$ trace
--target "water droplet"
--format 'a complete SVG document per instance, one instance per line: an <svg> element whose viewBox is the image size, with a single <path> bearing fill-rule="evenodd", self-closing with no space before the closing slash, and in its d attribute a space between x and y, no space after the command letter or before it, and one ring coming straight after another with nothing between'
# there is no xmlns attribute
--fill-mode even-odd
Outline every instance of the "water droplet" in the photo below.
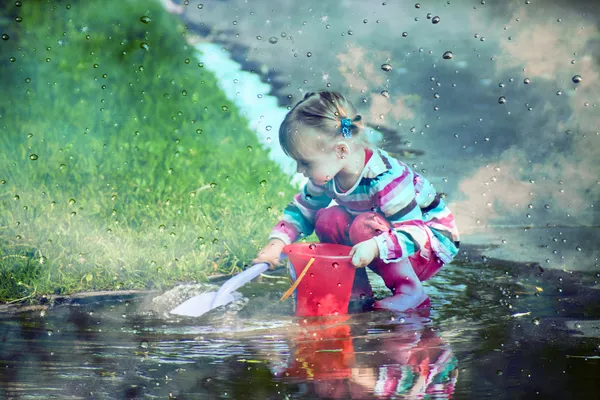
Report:
<svg viewBox="0 0 600 400"><path fill-rule="evenodd" d="M498 103L501 104L505 104L507 101L505 97L504 96L500 96L498 100Z"/></svg>
<svg viewBox="0 0 600 400"><path fill-rule="evenodd" d="M532 319L532 323L537 326L540 324L540 319L536 317Z"/></svg>
<svg viewBox="0 0 600 400"><path fill-rule="evenodd" d="M273 36L269 38L269 43L274 44L276 44L278 42L278 38L274 36Z"/></svg>
<svg viewBox="0 0 600 400"><path fill-rule="evenodd" d="M54 332L52 331L54 330L49 329L48 331L47 329L47 334L48 336L52 336Z"/></svg>
<svg viewBox="0 0 600 400"><path fill-rule="evenodd" d="M1 34L3 35L1 36L3 40L7 40L9 39L9 35L5 34Z"/></svg>
<svg viewBox="0 0 600 400"><path fill-rule="evenodd" d="M427 19L431 19L433 16L433 14L431 13L427 13L426 17Z"/></svg>
<svg viewBox="0 0 600 400"><path fill-rule="evenodd" d="M149 46L146 42L142 42L140 45L140 49L141 48L146 51L149 51Z"/></svg>
<svg viewBox="0 0 600 400"><path fill-rule="evenodd" d="M196 135L197 134L199 135L203 133L203 130L201 129L197 129L196 131Z"/></svg>
<svg viewBox="0 0 600 400"><path fill-rule="evenodd" d="M420 3L416 3L415 6L415 8L419 9L421 7Z"/></svg>
<svg viewBox="0 0 600 400"><path fill-rule="evenodd" d="M213 182L211 184L210 182L210 187L213 189L217 187L217 184Z"/></svg>
<svg viewBox="0 0 600 400"><path fill-rule="evenodd" d="M338 287L341 287L342 285L339 281L337 284Z"/></svg>
<svg viewBox="0 0 600 400"><path fill-rule="evenodd" d="M151 18L147 16L142 16L140 19L141 22L147 24L149 24L151 22Z"/></svg>
<svg viewBox="0 0 600 400"><path fill-rule="evenodd" d="M259 183L259 184L261 187L265 187L267 183L267 181L265 180L261 180Z"/></svg>
<svg viewBox="0 0 600 400"><path fill-rule="evenodd" d="M407 32L403 32L402 35L402 37L407 37L408 35L408 33Z"/></svg>
<svg viewBox="0 0 600 400"><path fill-rule="evenodd" d="M438 24L440 21L440 17L438 16L436 16L432 18L432 23L434 24Z"/></svg>
<svg viewBox="0 0 600 400"><path fill-rule="evenodd" d="M333 268L335 269L339 268L339 264L337 262L333 262L332 265Z"/></svg>
<svg viewBox="0 0 600 400"><path fill-rule="evenodd" d="M16 58L14 57L10 57L9 60L11 62L15 62L16 60Z"/></svg>
<svg viewBox="0 0 600 400"><path fill-rule="evenodd" d="M392 66L390 64L386 63L384 64L382 64L381 67L382 70L388 72L392 70Z"/></svg>
<svg viewBox="0 0 600 400"><path fill-rule="evenodd" d="M383 90L382 92L381 90L381 95L386 98L387 98L391 97L389 96L389 92L387 90Z"/></svg>
<svg viewBox="0 0 600 400"><path fill-rule="evenodd" d="M225 105L224 105L221 107L222 111L226 111L224 112L228 111L228 107Z"/></svg>
<svg viewBox="0 0 600 400"><path fill-rule="evenodd" d="M31 159L29 160L38 160L38 155L36 154L30 154L29 158Z"/></svg>
<svg viewBox="0 0 600 400"><path fill-rule="evenodd" d="M577 246L576 249L579 253L580 252L582 251L582 248L579 246Z"/></svg>
<svg viewBox="0 0 600 400"><path fill-rule="evenodd" d="M74 205L76 203L75 199L71 198L70 200L69 198L69 202L68 200L69 205Z"/></svg>
<svg viewBox="0 0 600 400"><path fill-rule="evenodd" d="M307 52L307 57L311 57L312 55L312 53L311 52Z"/></svg>
<svg viewBox="0 0 600 400"><path fill-rule="evenodd" d="M147 340L142 340L140 343L140 348L147 349L149 346L149 344Z"/></svg>
<svg viewBox="0 0 600 400"><path fill-rule="evenodd" d="M202 4L198 4L197 7L199 9L203 9L204 5Z"/></svg>
<svg viewBox="0 0 600 400"><path fill-rule="evenodd" d="M453 57L453 53L450 51L445 51L447 52L443 53L443 59L452 59Z"/></svg>
<svg viewBox="0 0 600 400"><path fill-rule="evenodd" d="M523 82L525 83L523 84L530 84L530 79L529 78L525 78Z"/></svg>
<svg viewBox="0 0 600 400"><path fill-rule="evenodd" d="M582 81L582 77L580 75L576 75L572 77L572 81L575 83L580 83Z"/></svg>
<svg viewBox="0 0 600 400"><path fill-rule="evenodd" d="M21 22L23 21L23 18L19 16L17 16L16 18L15 16L15 21L20 23Z"/></svg>
<svg viewBox="0 0 600 400"><path fill-rule="evenodd" d="M316 249L316 245L313 243L312 242L309 246L310 251L311 250L315 250Z"/></svg>
<svg viewBox="0 0 600 400"><path fill-rule="evenodd" d="M321 303L317 303L317 307L321 307Z"/></svg>

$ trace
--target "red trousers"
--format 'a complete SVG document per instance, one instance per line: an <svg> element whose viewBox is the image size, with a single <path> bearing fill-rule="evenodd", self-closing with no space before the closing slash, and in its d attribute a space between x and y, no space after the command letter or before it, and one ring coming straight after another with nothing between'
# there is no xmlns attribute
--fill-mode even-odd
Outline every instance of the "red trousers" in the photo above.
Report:
<svg viewBox="0 0 600 400"><path fill-rule="evenodd" d="M317 211L315 218L315 232L322 243L332 243L352 246L389 230L392 226L382 214L375 212L366 212L354 217L339 205ZM417 277L420 281L425 281L437 273L443 264L431 250L431 244L428 240L423 249L419 249L416 254L396 263L386 263L378 258L372 262L369 268L381 276L387 287L395 294L399 294L402 285L406 285L406 276L398 272L398 267L400 263L410 262ZM370 298L373 294L364 268L358 268L356 274L353 289L353 298L366 296Z"/></svg>

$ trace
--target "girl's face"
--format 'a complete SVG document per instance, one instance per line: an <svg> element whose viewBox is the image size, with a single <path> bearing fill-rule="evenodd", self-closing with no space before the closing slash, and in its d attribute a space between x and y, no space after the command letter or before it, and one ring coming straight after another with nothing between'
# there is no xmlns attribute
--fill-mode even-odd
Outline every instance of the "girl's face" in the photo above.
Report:
<svg viewBox="0 0 600 400"><path fill-rule="evenodd" d="M318 185L322 185L335 177L343 167L344 160L336 150L335 145L324 142L316 138L313 140L298 143L300 156L295 159L297 163L297 172L302 174L314 183Z"/></svg>

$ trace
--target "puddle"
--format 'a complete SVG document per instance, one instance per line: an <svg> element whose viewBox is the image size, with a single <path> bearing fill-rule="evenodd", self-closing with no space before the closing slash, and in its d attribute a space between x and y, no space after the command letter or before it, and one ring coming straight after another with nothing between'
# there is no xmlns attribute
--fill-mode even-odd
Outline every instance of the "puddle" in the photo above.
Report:
<svg viewBox="0 0 600 400"><path fill-rule="evenodd" d="M293 318L291 303L277 300L286 287L276 279L250 284L242 292L250 301L237 313L217 310L201 318L166 317L151 309L151 296L120 301L55 307L47 310L0 316L2 348L0 359L0 392L3 398L35 399L62 398L80 399L187 398L233 399L392 398L406 397L433 398L526 398L537 395L541 398L565 398L597 392L595 381L600 370L600 292L594 275L531 272L517 277L508 266L464 264L445 269L427 284L433 307L429 315L404 315L385 312L370 312L320 320ZM377 285L376 292L383 296L385 289Z"/></svg>

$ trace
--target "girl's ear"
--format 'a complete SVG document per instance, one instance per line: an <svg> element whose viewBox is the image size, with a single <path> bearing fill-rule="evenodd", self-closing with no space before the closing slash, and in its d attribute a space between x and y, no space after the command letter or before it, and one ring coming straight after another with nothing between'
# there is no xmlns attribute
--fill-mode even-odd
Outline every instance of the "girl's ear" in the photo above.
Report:
<svg viewBox="0 0 600 400"><path fill-rule="evenodd" d="M347 158L350 154L350 148L347 142L337 142L334 148L338 159L343 159Z"/></svg>

